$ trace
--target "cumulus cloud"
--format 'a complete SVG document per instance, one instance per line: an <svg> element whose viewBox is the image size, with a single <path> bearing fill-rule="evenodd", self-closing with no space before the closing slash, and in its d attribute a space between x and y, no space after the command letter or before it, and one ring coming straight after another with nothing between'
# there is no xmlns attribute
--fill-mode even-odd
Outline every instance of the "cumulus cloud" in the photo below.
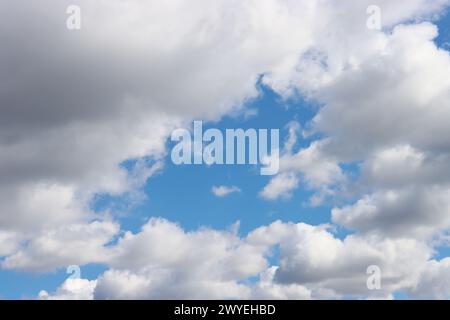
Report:
<svg viewBox="0 0 450 320"><path fill-rule="evenodd" d="M429 246L417 240L405 238L401 239L394 239L372 236L357 236L351 235L342 240L336 237L323 226L313 226L301 223L297 224L276 222L268 226L259 228L250 233L246 240L253 244L279 245L280 251L280 265L275 274L275 278L278 283L289 284L295 283L308 287L312 292L312 296L320 297L324 291L337 297L352 296L369 296L373 294L389 294L399 289L411 287L417 283L420 272L433 252ZM366 269L372 265L377 265L382 271L382 291L372 292L368 289L366 283L367 278Z"/></svg>
<svg viewBox="0 0 450 320"><path fill-rule="evenodd" d="M341 208L335 208L332 212L333 221L354 230L366 232L373 232L395 236L407 235L413 237L428 237L435 233L448 229L450 225L450 190L437 187L432 188L424 187L410 187L400 190L385 190L365 196L354 204Z"/></svg>
<svg viewBox="0 0 450 320"><path fill-rule="evenodd" d="M163 3L159 1L77 1L82 10L82 30L73 33L65 28L66 9L71 1L1 2L0 11L9 13L0 19L0 37L6 45L0 53L0 114L0 251L2 268L44 272L69 264L104 263L109 269L96 280L69 279L52 294L42 292L40 298L267 298L375 297L366 287L366 266L377 263L383 271L383 288L376 297L391 297L396 290L408 290L414 296L446 297L449 293L436 280L448 270L448 260L433 261L429 238L450 228L449 196L450 122L450 54L433 42L439 30L431 23L450 2L446 0L381 0L383 31L366 29L368 1L299 1L283 0L211 1ZM301 96L319 106L313 120L304 127L313 141L307 146L298 149L299 124L291 121L280 161L280 173L271 179L259 195L266 199L289 198L301 183L315 193L310 202L317 206L328 197L340 197L342 192L355 201L334 207L332 215L333 222L356 232L340 240L324 226L278 222L258 228L242 239L232 232L205 229L189 232L166 220L152 219L137 233L126 232L115 242L121 228L109 215L92 210L92 199L99 194L122 195L137 191L152 175L163 169L167 138L173 129L197 117L215 121L225 115L243 111L245 102L259 94L256 83L259 79L285 99ZM342 165L358 163L357 181L350 181ZM267 257L276 245L281 249L279 265L269 266ZM222 197L230 193L230 187L219 187L215 193ZM260 280L254 284L244 282L255 275ZM132 163L130 171L121 166L126 160Z"/></svg>
<svg viewBox="0 0 450 320"><path fill-rule="evenodd" d="M50 229L35 237L26 244L12 254L6 257L1 263L1 268L34 271L50 271L60 267L71 265L80 265L88 263L103 263L108 261L108 250L106 246L119 231L119 224L106 221L101 222L95 221L88 224L73 224L55 229Z"/></svg>
<svg viewBox="0 0 450 320"><path fill-rule="evenodd" d="M107 298L207 298L244 298L248 296L249 290L239 282L266 269L266 262L264 255L266 248L257 246L251 246L231 232L203 229L193 232L186 232L175 224L163 219L152 219L144 225L139 233L135 234L128 232L118 241L116 246L112 248L113 256L109 263L112 268L100 277L95 292L95 297L102 299Z"/></svg>
<svg viewBox="0 0 450 320"><path fill-rule="evenodd" d="M333 221L357 231L378 233L399 236L425 237L448 228L449 214L446 198L450 183L448 165L450 141L448 115L450 61L450 53L433 43L438 31L432 23L424 22L396 25L406 17L393 14L401 12L422 12L415 21L423 20L429 12L418 2L414 2L419 7L413 9L405 4L392 4L380 3L384 24L391 25L383 32L369 31L363 28L351 32L346 28L357 21L352 21L327 34L327 39L304 59L299 61L296 70L279 78L265 78L281 94L288 96L295 90L319 103L320 107L312 122L308 124L310 133L322 134L327 138L314 141L308 149L304 149L297 153L287 152L281 159L281 172L298 172L306 178L305 187L318 191L311 199L311 204L319 204L328 196L360 199L352 205L344 205L333 209ZM356 181L349 181L341 167L346 164L357 164L353 175L360 173ZM446 1L433 3L433 9L443 5ZM291 184L289 189L295 189L299 184ZM396 5L405 6L403 11ZM349 41L341 42L342 37Z"/></svg>
<svg viewBox="0 0 450 320"><path fill-rule="evenodd" d="M54 293L50 294L47 291L43 290L39 292L38 298L42 300L93 300L93 293L96 286L97 281L95 280L91 281L86 279L67 279L62 285L58 287Z"/></svg>
<svg viewBox="0 0 450 320"><path fill-rule="evenodd" d="M285 173L283 174L279 174L272 178L268 184L264 188L259 195L268 200L275 200L279 198L290 198L292 195L292 190L298 186L299 181L299 177L294 173Z"/></svg>
<svg viewBox="0 0 450 320"><path fill-rule="evenodd" d="M15 232L1 231L0 234L0 256L6 256L16 251L21 241L21 236Z"/></svg>
<svg viewBox="0 0 450 320"><path fill-rule="evenodd" d="M311 199L311 204L316 205L320 204L325 197L334 194L333 188L337 186L345 183L346 177L339 165L337 158L330 154L327 154L325 150L328 143L328 140L322 140L314 141L309 147L300 149L298 152L293 152L293 146L297 138L297 134L291 128L287 139L285 143L285 150L280 159L280 174L271 179L261 192L261 196L269 200L275 200L279 198L287 198L291 197L293 191L299 186L300 180L303 180L304 186L310 190L317 191Z"/></svg>
<svg viewBox="0 0 450 320"><path fill-rule="evenodd" d="M450 295L450 258L446 258L439 261L435 260L429 261L426 267L420 276L420 281L417 286L408 291L412 296L416 298L427 299L447 299Z"/></svg>
<svg viewBox="0 0 450 320"><path fill-rule="evenodd" d="M120 164L125 161L146 158L150 166L165 156L165 141L172 129L197 116L205 120L216 120L222 115L242 108L243 102L257 95L256 82L260 75L281 63L286 56L295 55L306 47L310 37L305 24L312 18L306 3L292 4L269 1L261 7L257 2L200 1L194 5L183 1L169 5L153 1L148 2L132 1L125 4L120 1L104 1L94 4L89 1L79 1L83 22L81 30L73 32L65 28L66 10L71 1L30 3L23 1L2 4L1 12L10 12L0 22L0 35L9 48L0 54L0 65L7 71L1 79L0 173L2 177L0 188L2 227L21 231L42 226L41 221L55 221L55 226L84 218L91 213L88 207L94 194L104 193L120 195L136 188L136 182ZM40 207L52 209L52 203L34 203L32 194L42 194L58 201L53 210L39 210ZM290 10L306 13L309 18L296 19ZM148 177L147 167L141 165L139 175ZM299 42L293 43L289 40L294 32Z"/></svg>
<svg viewBox="0 0 450 320"><path fill-rule="evenodd" d="M42 293L40 297L63 296L74 287L83 290L95 286L93 298L102 299L163 299L168 298L191 299L201 298L218 299L313 299L353 297L359 298L368 297L376 298L387 297L398 290L417 290L432 280L429 260L433 254L433 249L422 242L411 238L394 239L372 236L360 236L350 235L341 240L328 230L328 226L314 226L302 223L284 223L280 221L258 228L241 238L230 232L207 229L186 232L177 225L162 219L151 219L137 234L127 233L112 247L109 262L110 269L98 277L95 285L91 282L70 283L66 282L52 295ZM370 291L367 286L367 267L377 265L382 273L381 290ZM275 249L279 248L279 265L269 266L268 262ZM252 277L258 278L257 282L247 281Z"/></svg>
<svg viewBox="0 0 450 320"><path fill-rule="evenodd" d="M449 153L447 104L449 100L450 84L446 75L450 70L450 56L447 51L438 48L432 40L437 34L436 27L428 23L395 27L391 34L383 35L379 46L372 55L357 63L358 67L344 73L324 86L320 94L326 100L325 105L315 117L314 125L331 136L328 149L343 161L362 161L362 177L359 185L360 199L354 206L334 209L333 213L334 221L357 230L366 231L372 230L391 233L416 235L429 234L448 228L449 214L447 200L450 181L446 175ZM335 120L344 112L345 116L339 121ZM359 92L351 96L350 92Z"/></svg>

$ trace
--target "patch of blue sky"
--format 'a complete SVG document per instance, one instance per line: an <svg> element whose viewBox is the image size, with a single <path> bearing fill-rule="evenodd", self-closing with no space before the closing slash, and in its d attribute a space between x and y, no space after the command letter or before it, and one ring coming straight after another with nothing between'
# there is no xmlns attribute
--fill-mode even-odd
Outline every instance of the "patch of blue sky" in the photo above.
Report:
<svg viewBox="0 0 450 320"><path fill-rule="evenodd" d="M185 230L192 231L204 226L219 229L224 229L239 221L242 235L262 225L266 225L276 220L322 224L330 221L330 207L325 206L313 208L307 204L313 193L302 185L292 193L291 197L277 201L268 201L260 197L259 193L270 180L270 176L261 176L257 167L250 165L173 165L169 155L165 161L165 167L163 172L151 178L146 184L143 190L146 195L145 200L125 214L118 217L123 229L137 232L150 217L161 217L179 223ZM300 122L303 127L312 119L317 110L317 106L309 104L302 100L286 101L263 85L259 84L260 97L249 102L245 109L258 111L252 117L236 116L228 116L216 123L204 123L204 130L212 127L221 130L241 128L268 129L280 129L280 143L284 140L288 131L285 125L294 120ZM99 196L94 206L99 210L112 206L127 208L126 199L116 198L108 196ZM242 190L221 199L212 193L212 187L221 185L238 187ZM296 148L307 147L311 141L299 138ZM131 168L132 163L127 163L126 167ZM174 144L169 143L169 151Z"/></svg>
<svg viewBox="0 0 450 320"><path fill-rule="evenodd" d="M446 13L442 16L440 20L436 22L437 25L439 30L439 34L437 38L435 39L435 43L440 47L449 51L450 51L450 9L447 9Z"/></svg>
<svg viewBox="0 0 450 320"><path fill-rule="evenodd" d="M436 252L434 256L433 255L433 259L440 260L445 258L450 257L450 246L446 245L442 245L435 248Z"/></svg>

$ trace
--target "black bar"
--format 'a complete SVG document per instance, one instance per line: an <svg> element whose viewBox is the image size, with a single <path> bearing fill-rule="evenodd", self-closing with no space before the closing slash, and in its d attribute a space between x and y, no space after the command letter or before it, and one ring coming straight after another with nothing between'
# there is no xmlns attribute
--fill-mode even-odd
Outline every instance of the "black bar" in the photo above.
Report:
<svg viewBox="0 0 450 320"><path fill-rule="evenodd" d="M178 301L171 300L155 301L43 301L17 301L0 301L0 308L4 312L8 309L16 316L29 313L43 315L47 318L64 318L68 316L86 319L96 316L104 318L106 314L111 314L117 317L121 317L127 320L131 318L146 319L170 320L199 319L265 319L270 320L283 319L310 319L328 317L349 319L353 318L358 319L372 318L385 319L390 318L394 313L399 313L402 317L411 316L417 317L422 315L428 317L439 314L445 315L450 309L450 301L266 301L231 301L227 300L213 301L198 300ZM203 311L207 309L206 315Z"/></svg>

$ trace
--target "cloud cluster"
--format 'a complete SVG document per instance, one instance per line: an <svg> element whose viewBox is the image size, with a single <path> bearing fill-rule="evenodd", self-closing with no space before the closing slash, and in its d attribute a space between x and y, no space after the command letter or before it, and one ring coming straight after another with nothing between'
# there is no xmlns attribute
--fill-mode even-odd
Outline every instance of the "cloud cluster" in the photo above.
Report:
<svg viewBox="0 0 450 320"><path fill-rule="evenodd" d="M77 0L82 12L82 29L74 32L65 28L66 8L72 1L18 1L0 3L0 12L9 12L0 19L0 37L6 48L0 52L0 160L0 242L1 268L44 272L72 264L104 263L109 269L96 280L69 279L53 294L41 291L40 298L271 298L390 297L396 290L406 290L413 296L448 297L448 290L437 281L448 272L448 259L432 260L434 252L431 240L445 233L450 226L450 161L450 53L434 43L438 30L432 23L449 4L449 0L380 0L383 30L366 29L366 9L372 1L217 0L183 1L99 1ZM99 194L122 195L138 191L148 178L163 168L165 142L172 129L193 119L218 120L224 115L242 112L245 102L258 95L258 79L286 99L300 96L320 106L314 118L302 133L314 138L308 147L296 149L300 126L292 121L281 158L280 171L259 194L268 201L290 197L301 182L315 193L310 204L318 205L330 198L355 199L332 210L332 222L356 232L341 240L324 226L277 222L258 228L243 238L226 231L204 229L188 232L168 221L152 218L138 233L124 232L107 212L94 212L91 201ZM383 290L369 293L365 284L367 265L379 265L383 271ZM357 164L358 179L350 179L344 164ZM280 251L279 265L270 265L269 256L278 247ZM214 194L224 196L237 189L219 187ZM127 160L132 169L122 166Z"/></svg>
<svg viewBox="0 0 450 320"><path fill-rule="evenodd" d="M438 262L427 262L433 254L432 248L417 240L409 239L388 239L372 236L349 236L342 240L338 238L325 226L313 226L302 223L284 223L280 221L256 229L243 238L239 237L233 232L208 229L186 232L177 225L162 219L151 219L137 234L128 232L118 240L117 244L109 248L108 270L97 279L95 285L85 280L76 287L79 291L87 286L92 289L93 297L99 299L164 299L168 298L191 299L201 298L218 299L283 299L287 298L304 299L315 299L353 297L385 297L400 289L415 291L420 286L428 286L427 282L434 281L428 263L445 266L445 260ZM382 291L371 291L366 287L367 275L366 270L369 265L377 265L383 270ZM73 279L69 279L53 294L41 294L42 299L65 297L73 286ZM269 260L277 247L279 251L280 266L269 266ZM258 281L248 281L255 277Z"/></svg>
<svg viewBox="0 0 450 320"><path fill-rule="evenodd" d="M199 1L194 5L181 0L169 5L157 1L141 2L104 1L94 4L90 1L76 1L82 13L82 30L72 31L66 28L66 9L72 1L65 0L56 4L51 1L30 4L25 1L5 2L0 5L1 12L9 12L0 22L0 36L6 45L0 56L0 65L4 71L1 78L0 161L1 228L23 231L77 221L91 218L90 201L94 194L105 193L117 195L132 191L151 174L149 167L164 156L166 138L175 127L195 117L213 121L226 113L239 111L245 101L257 95L256 82L260 75L282 63L285 56L295 54L309 42L305 22L294 19L286 4L268 0L265 5L256 5L257 1ZM127 160L146 159L136 176L145 177L136 182L120 164ZM294 33L299 41L292 45L290 38ZM306 4L299 4L297 10L308 9ZM58 199L55 203L44 199Z"/></svg>

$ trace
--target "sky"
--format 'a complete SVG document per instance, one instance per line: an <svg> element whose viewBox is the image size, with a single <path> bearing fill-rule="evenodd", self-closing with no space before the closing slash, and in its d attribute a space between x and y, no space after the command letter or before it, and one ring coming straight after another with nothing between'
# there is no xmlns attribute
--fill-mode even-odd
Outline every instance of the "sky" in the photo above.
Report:
<svg viewBox="0 0 450 320"><path fill-rule="evenodd" d="M450 0L347 1L307 0L223 0L128 1L48 0L34 1L10 0L0 3L0 261L0 299L450 299L450 44ZM182 127L192 131L193 121L203 121L204 129L278 129L280 133L279 170L275 175L261 175L259 165L176 165L172 160L171 132ZM369 286L375 275L379 281L376 287ZM374 265L378 274L368 273Z"/></svg>

